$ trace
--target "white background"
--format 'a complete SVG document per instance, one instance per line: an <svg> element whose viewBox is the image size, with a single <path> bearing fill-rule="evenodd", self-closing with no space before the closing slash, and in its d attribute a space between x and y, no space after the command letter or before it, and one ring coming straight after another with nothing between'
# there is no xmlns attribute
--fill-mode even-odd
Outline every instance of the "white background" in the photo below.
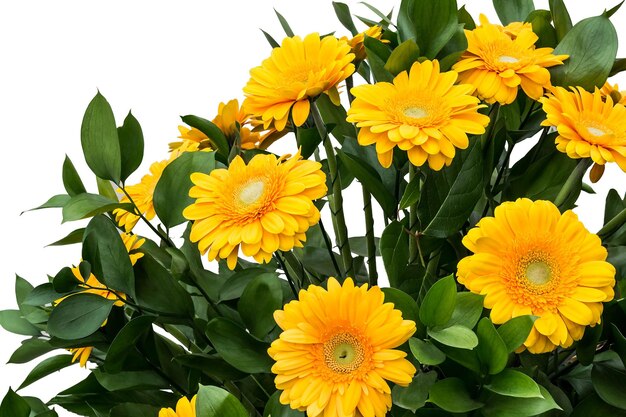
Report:
<svg viewBox="0 0 626 417"><path fill-rule="evenodd" d="M0 254L0 309L14 308L14 273L20 274L36 285L46 281L46 274L55 274L61 267L77 263L80 257L79 246L43 248L83 224L61 224L61 210L48 210L19 214L24 210L37 206L53 195L64 193L61 178L61 167L66 153L71 157L90 191L95 192L95 184L83 159L80 144L80 125L85 108L98 88L111 103L119 125L130 108L141 123L146 141L145 161L128 183L136 182L147 170L150 163L167 157L167 143L176 139L179 115L192 114L213 118L219 102L242 97L241 89L248 79L248 69L258 65L269 54L270 48L259 29L263 28L280 41L284 35L272 11L273 6L286 17L297 34L305 35L311 31L349 35L335 18L330 0L182 1L139 0L77 1L22 0L0 3L0 138L2 145L0 176L2 183ZM581 197L577 211L589 229L595 232L601 227L604 199L609 188L617 188L623 195L626 176L615 166L610 164L601 183L594 186L599 195ZM36 362L25 365L4 365L23 338L0 330L0 398L10 386L16 388ZM85 371L74 365L23 390L20 394L37 396L45 400L83 378ZM591 2L567 0L574 23L611 7L618 1L598 0ZM351 235L363 234L360 193L347 200ZM626 10L621 10L612 18L622 42L618 56L626 56ZM486 13L492 21L498 21L489 1L468 0L467 8L476 20L480 11ZM270 149L277 153L295 152L295 141L287 136ZM375 19L374 15L355 1L347 1L356 14ZM386 12L397 2L372 0L371 4ZM537 8L548 8L546 1L536 1ZM621 81L626 90L626 79L617 77L614 81ZM71 415L61 409L59 415Z"/></svg>

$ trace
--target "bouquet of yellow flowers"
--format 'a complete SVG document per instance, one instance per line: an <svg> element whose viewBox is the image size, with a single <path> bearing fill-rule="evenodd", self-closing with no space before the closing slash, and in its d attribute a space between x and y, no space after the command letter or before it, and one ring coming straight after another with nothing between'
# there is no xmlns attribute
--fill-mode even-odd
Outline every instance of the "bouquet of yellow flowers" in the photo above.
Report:
<svg viewBox="0 0 626 417"><path fill-rule="evenodd" d="M357 18L368 27L360 33L346 3L332 2L336 16L351 36L313 33L296 37L284 16L276 14L287 36L280 43L264 32L273 50L251 73L242 97L222 103L213 117L183 116L179 138L135 185L126 181L143 161L144 143L141 125L130 112L119 127L108 102L99 92L87 106L80 132L84 157L99 188L89 193L69 157L63 165L64 194L54 196L38 208L62 208L63 222L90 220L53 245L81 244L83 259L72 259L46 283L35 287L21 277L16 278L17 309L0 311L0 324L8 331L28 336L8 361L23 364L57 350L35 367L18 389L76 362L89 369L88 377L46 402L8 390L0 406L0 417L51 417L59 406L82 416L227 417L360 417L464 416L491 417L626 415L626 199L613 190L606 197L603 228L595 235L587 230L572 210L581 192L592 193L608 162L626 171L626 94L607 79L626 69L626 59L617 59L617 35L611 19L620 6L573 24L563 0L549 0L549 10L536 10L532 0L492 0L501 22L490 22L482 13L477 20L454 0L402 0L395 16L367 5L375 19ZM365 234L357 237L348 227L347 216L365 224ZM291 154L272 154L273 142L290 142ZM523 140L535 144L516 161L513 149ZM363 201L343 197L356 188ZM136 234L138 222L148 227L146 236Z"/></svg>

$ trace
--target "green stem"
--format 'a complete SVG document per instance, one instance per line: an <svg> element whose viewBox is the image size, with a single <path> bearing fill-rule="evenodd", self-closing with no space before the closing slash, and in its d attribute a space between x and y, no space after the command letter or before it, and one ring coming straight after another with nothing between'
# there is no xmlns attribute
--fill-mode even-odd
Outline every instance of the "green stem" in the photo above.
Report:
<svg viewBox="0 0 626 417"><path fill-rule="evenodd" d="M136 213L132 214L138 215L154 233L170 247L175 247L175 246L168 236L164 235L147 220L133 200L129 193L125 190L124 186L120 184L118 186L129 200L130 203L135 207Z"/></svg>
<svg viewBox="0 0 626 417"><path fill-rule="evenodd" d="M325 228L320 217L319 225L329 256L337 274L337 276L344 276L339 265L336 260L335 255L332 249L332 243L328 234Z"/></svg>
<svg viewBox="0 0 626 417"><path fill-rule="evenodd" d="M603 226L597 234L600 238L604 239L608 237L622 226L626 221L626 208L620 212L612 219L605 225Z"/></svg>
<svg viewBox="0 0 626 417"><path fill-rule="evenodd" d="M275 252L275 257L281 268L285 274L286 277L292 292L295 298L298 299L298 292L292 279L287 269L287 267L281 256L278 252Z"/></svg>
<svg viewBox="0 0 626 417"><path fill-rule="evenodd" d="M580 160L576 167L572 172L561 189L554 202L555 205L560 208L570 195L576 186L580 184L581 181L584 174L591 164L592 162L590 158L585 158Z"/></svg>
<svg viewBox="0 0 626 417"><path fill-rule="evenodd" d="M409 245L409 264L413 263L416 259L418 255L418 239L416 235L417 223L417 202L409 207L409 230L410 234ZM415 179L417 175L417 168L413 164L409 163L409 183L412 183Z"/></svg>
<svg viewBox="0 0 626 417"><path fill-rule="evenodd" d="M373 216L371 194L362 187L364 206L366 233L366 238L368 262L369 280L371 286L377 285L378 277L376 261L376 249L374 231L374 220Z"/></svg>
<svg viewBox="0 0 626 417"><path fill-rule="evenodd" d="M311 102L311 112L319 134L321 138L326 152L332 189L333 193L328 196L331 212L333 216L333 224L337 242L342 258L343 263L346 276L353 276L353 262L348 240L348 234L343 209L343 202L341 184L338 171L338 167L334 149L318 108L315 102Z"/></svg>

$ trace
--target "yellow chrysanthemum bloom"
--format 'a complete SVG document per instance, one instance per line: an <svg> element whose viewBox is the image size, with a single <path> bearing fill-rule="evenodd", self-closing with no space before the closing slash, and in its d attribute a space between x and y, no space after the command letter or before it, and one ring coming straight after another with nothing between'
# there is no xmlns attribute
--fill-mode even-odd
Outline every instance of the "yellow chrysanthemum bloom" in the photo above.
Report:
<svg viewBox="0 0 626 417"><path fill-rule="evenodd" d="M381 39L383 31L381 26L376 25L370 27L366 30L359 33L350 39L346 37L339 38L342 41L346 41L351 48L351 52L355 55L354 61L361 61L366 59L366 52L364 44L365 36L377 39ZM389 40L382 40L383 43L389 43Z"/></svg>
<svg viewBox="0 0 626 417"><path fill-rule="evenodd" d="M180 134L178 137L181 141L169 143L169 150L177 156L184 152L192 152L200 150L205 150L210 151L211 149L209 138L201 131L192 127L190 128L178 125L178 129Z"/></svg>
<svg viewBox="0 0 626 417"><path fill-rule="evenodd" d="M458 281L474 293L485 295L484 306L491 309L490 317L494 323L501 324L514 317L525 315L539 316L523 346L533 353L551 352L556 346L569 347L573 342L582 338L586 326L600 323L604 302L613 300L616 269L606 261L607 253L598 236L590 233L571 210L561 213L552 202L519 199L514 202L505 202L496 208L494 217L484 217L463 239L463 244L474 254L464 258L458 263Z"/></svg>
<svg viewBox="0 0 626 417"><path fill-rule="evenodd" d="M72 358L71 363L75 363L78 359L81 367L85 368L88 359L92 352L93 347L82 347L78 348L72 348L68 349L70 353L74 354Z"/></svg>
<svg viewBox="0 0 626 417"><path fill-rule="evenodd" d="M462 56L460 61L451 68L460 73L459 78L461 82L475 85L479 97L489 103L509 104L515 100L519 85L530 98L537 100L544 94L544 88L550 86L550 73L546 68L561 64L569 56L565 55L554 56L552 48L535 48L535 42L539 39L530 26L525 25L513 27L509 24L511 36L500 26L489 23L485 16L481 16L481 25L473 30L465 30L466 37L468 42L468 49Z"/></svg>
<svg viewBox="0 0 626 417"><path fill-rule="evenodd" d="M255 155L247 166L241 157L235 157L227 169L215 169L209 174L193 173L191 179L194 184L188 195L197 200L183 211L183 215L193 222L190 234L191 242L198 242L199 250L204 254L208 252L208 260L227 259L228 267L234 270L240 246L244 255L253 257L258 262L268 262L276 250L288 251L295 247L301 247L306 238L305 231L319 221L320 213L312 201L324 196L327 190L323 171L320 163L302 159L299 152L291 158L284 156L279 159L274 155Z"/></svg>
<svg viewBox="0 0 626 417"><path fill-rule="evenodd" d="M620 90L618 84L611 85L607 80L600 90L603 95L611 97L614 103L618 103L626 106L626 91Z"/></svg>
<svg viewBox="0 0 626 417"><path fill-rule="evenodd" d="M478 109L485 106L479 104L479 99L472 95L474 87L468 84L454 85L458 75L455 71L440 73L439 62L435 61L414 62L409 72L403 71L394 78L393 83L381 82L354 87L351 91L355 98L348 112L347 121L356 123L359 128L358 140L361 145L375 144L381 166L388 167L392 164L394 146L407 151L409 159L413 165L420 166L427 162L432 169L439 170L445 165L450 165L455 155L455 148L465 149L468 145L468 134L483 134L489 121L488 117L479 113Z"/></svg>
<svg viewBox="0 0 626 417"><path fill-rule="evenodd" d="M153 196L156 185L169 161L167 160L153 163L150 167L150 173L143 176L140 183L124 187L130 196L138 209L147 220L152 220L156 215L153 203ZM130 232L134 227L140 218L137 214L120 209L113 210L116 222L119 226L124 228L126 232ZM120 198L120 203L129 203L130 201L125 195Z"/></svg>
<svg viewBox="0 0 626 417"><path fill-rule="evenodd" d="M384 293L376 285L368 290L367 284L357 288L349 277L341 286L335 278L329 278L326 290L320 286L312 285L299 293L299 300L292 301L274 313L275 320L283 331L267 351L276 362L271 369L275 376L276 387L282 391L279 402L301 411L306 411L309 417L323 416L328 417L343 416L384 417L392 406L391 391L386 380L405 387L412 381L416 368L407 360L405 352L394 349L407 341L416 330L416 324L410 320L403 320L401 311L394 309L394 303L384 303Z"/></svg>
<svg viewBox="0 0 626 417"><path fill-rule="evenodd" d="M332 36L327 36L321 39L318 33L312 33L302 39L298 36L285 38L281 46L273 49L270 57L263 61L262 65L250 71L251 78L243 90L246 96L243 106L247 112L261 119L267 129L272 123L279 132L284 129L291 113L295 126L301 126L306 120L310 111L310 100L323 93L327 94L336 105L340 103L337 85L353 73L355 69L353 64L354 54L350 53L350 45Z"/></svg>
<svg viewBox="0 0 626 417"><path fill-rule="evenodd" d="M541 125L546 126L555 126L559 134L555 141L558 150L565 153L572 158L591 158L596 164L603 165L607 162L616 162L622 170L626 172L626 126L624 122L626 118L626 105L614 103L610 95L604 95L598 88L593 94L580 87L574 88L569 91L561 87L552 88L552 93L540 100L547 115L547 119Z"/></svg>
<svg viewBox="0 0 626 417"><path fill-rule="evenodd" d="M175 412L172 408L162 408L159 412L158 417L196 417L196 405L197 395L194 395L190 401L186 397L182 397L177 403Z"/></svg>

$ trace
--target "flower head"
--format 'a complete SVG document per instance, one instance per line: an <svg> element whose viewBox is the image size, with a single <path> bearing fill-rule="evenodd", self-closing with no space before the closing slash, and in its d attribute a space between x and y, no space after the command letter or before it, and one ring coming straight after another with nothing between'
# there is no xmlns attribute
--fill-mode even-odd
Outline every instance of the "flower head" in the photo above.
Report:
<svg viewBox="0 0 626 417"><path fill-rule="evenodd" d="M620 89L617 84L611 85L609 81L606 81L600 91L604 96L610 96L614 103L618 103L626 106L626 91Z"/></svg>
<svg viewBox="0 0 626 417"><path fill-rule="evenodd" d="M185 396L179 399L176 405L176 411L171 408L162 408L159 412L158 417L196 417L196 405L197 395L194 395L190 401Z"/></svg>
<svg viewBox="0 0 626 417"><path fill-rule="evenodd" d="M489 122L489 118L477 112L481 106L478 99L472 95L474 87L468 84L454 85L458 74L453 71L441 73L438 61L414 62L409 72L403 71L394 78L393 83L382 82L354 87L351 91L355 98L348 112L347 121L356 123L359 128L358 140L361 145L376 144L376 151L381 165L387 167L391 166L394 147L406 150L411 163L420 167L427 161L432 169L438 170L452 162L457 148L464 149L468 146L468 134L481 134L485 132L485 127Z"/></svg>
<svg viewBox="0 0 626 417"><path fill-rule="evenodd" d="M366 284L357 288L349 277L341 286L334 278L329 278L327 289L314 285L300 291L298 300L292 301L273 314L283 333L272 344L267 353L277 362L272 367L277 388L283 391L280 397L281 403L306 412L309 417L326 416L343 416L384 417L391 407L391 391L387 381L406 387L411 382L416 369L405 357L405 352L394 349L407 341L416 330L415 322L403 319L401 312L391 303L384 303L384 294L377 285L369 289Z"/></svg>
<svg viewBox="0 0 626 417"><path fill-rule="evenodd" d="M370 27L364 31L359 33L350 39L346 37L339 38L341 40L347 42L351 48L351 52L355 55L354 61L363 61L366 57L366 52L364 42L366 36L380 40L383 34L382 27L377 25L375 25ZM389 40L382 40L383 43L389 43Z"/></svg>
<svg viewBox="0 0 626 417"><path fill-rule="evenodd" d="M264 131L259 132L257 128L263 123L255 119L249 114L244 111L243 107L240 107L238 100L234 99L226 103L219 103L218 114L212 122L220 128L227 138L234 140L235 134L239 134L242 149L268 148L263 142L269 137L275 134L275 130Z"/></svg>
<svg viewBox="0 0 626 417"><path fill-rule="evenodd" d="M489 23L485 16L481 16L481 25L473 30L465 30L468 43L468 48L459 61L452 68L460 73L459 77L460 81L474 85L480 98L490 103L497 102L501 104L509 104L515 100L519 85L530 98L537 100L542 96L546 87L550 86L550 73L546 68L561 64L569 56L565 55L552 55L553 48L535 48L535 44L538 38L529 25L502 26Z"/></svg>
<svg viewBox="0 0 626 417"><path fill-rule="evenodd" d="M183 215L193 222L190 235L191 241L198 242L199 249L203 254L208 252L208 260L227 259L228 266L232 269L236 266L239 249L247 256L252 256L259 262L268 262L276 250L288 251L295 247L301 247L306 238L305 231L319 221L320 213L312 201L325 196L327 189L320 163L301 159L299 152L293 157L278 158L274 155L255 155L246 166L241 156L235 157L227 169L215 169L208 175L200 173L192 174L191 179L194 185L188 194L196 201L183 211Z"/></svg>
<svg viewBox="0 0 626 417"><path fill-rule="evenodd" d="M75 363L78 359L81 367L85 368L88 359L92 352L93 347L89 346L90 347L86 347L72 348L68 349L73 355L72 360L71 358L71 363Z"/></svg>
<svg viewBox="0 0 626 417"><path fill-rule="evenodd" d="M298 36L285 38L281 46L273 49L270 57L263 61L262 65L251 70L251 77L244 89L246 98L243 104L245 111L261 119L266 129L272 124L279 132L284 129L291 113L295 125L300 126L306 121L310 110L310 100L323 93L327 94L335 103L339 104L337 85L353 73L355 68L352 62L354 54L350 53L350 46L344 41L340 41L331 35L320 39L319 33L312 33L302 39Z"/></svg>
<svg viewBox="0 0 626 417"><path fill-rule="evenodd" d="M519 199L514 202L505 202L496 208L494 217L485 217L463 238L463 244L475 254L463 258L458 265L458 281L474 293L485 294L484 306L491 309L490 317L494 323L499 324L521 315L539 316L523 346L533 353L541 353L553 350L556 346L569 347L573 342L582 338L586 326L600 323L603 303L614 298L615 268L606 261L607 252L597 235L589 233L571 210L561 214L556 206L548 201L532 201L528 199Z"/></svg>
<svg viewBox="0 0 626 417"><path fill-rule="evenodd" d="M580 87L574 88L569 91L561 87L555 87L549 96L540 99L548 118L541 125L557 127L558 135L555 142L558 150L565 153L572 158L591 158L596 164L603 165L607 162L616 162L622 170L626 172L626 126L624 122L626 118L626 105L614 103L611 95L605 95L598 89L593 94Z"/></svg>
<svg viewBox="0 0 626 417"><path fill-rule="evenodd" d="M184 126L177 126L180 133L178 137L181 141L169 143L169 149L176 157L185 152L192 152L201 150L205 150L209 151L212 150L208 136L201 131L193 127L189 128Z"/></svg>

